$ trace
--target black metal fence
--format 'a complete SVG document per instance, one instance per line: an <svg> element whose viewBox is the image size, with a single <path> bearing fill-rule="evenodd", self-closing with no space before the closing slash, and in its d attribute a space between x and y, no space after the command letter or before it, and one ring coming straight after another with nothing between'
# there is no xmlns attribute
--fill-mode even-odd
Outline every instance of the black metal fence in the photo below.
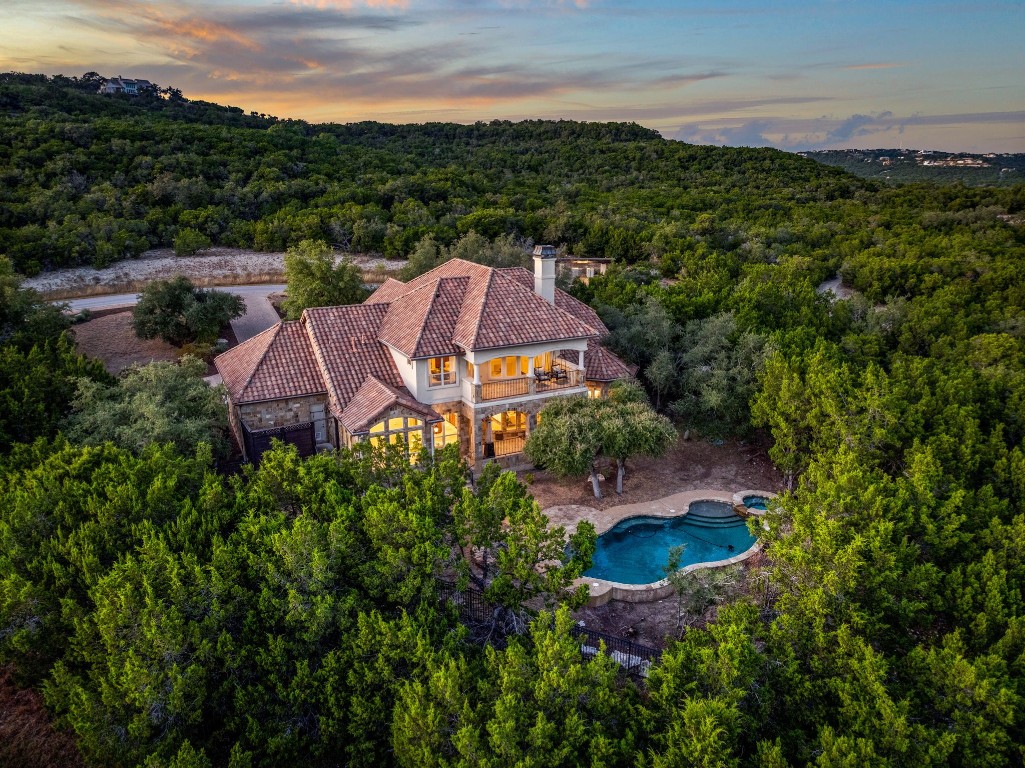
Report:
<svg viewBox="0 0 1025 768"><path fill-rule="evenodd" d="M621 666L625 672L646 675L648 668L660 658L660 651L620 637L577 626L570 633L581 641L581 653L588 658L595 656L602 650Z"/></svg>
<svg viewBox="0 0 1025 768"><path fill-rule="evenodd" d="M246 456L253 464L258 464L260 458L264 452L270 449L272 440L277 439L296 446L301 457L312 456L316 450L314 427L312 421L280 427L275 427L259 430L250 430L244 423L242 424L243 440Z"/></svg>
<svg viewBox="0 0 1025 768"><path fill-rule="evenodd" d="M589 660L603 651L619 664L622 670L630 674L645 675L651 664L657 662L662 652L624 638L577 626L570 633L579 640L582 655ZM473 637L477 640L501 647L505 647L505 636L500 632L494 632L492 626L484 636L472 630L496 621L504 609L487 603L481 592L473 589L460 590L451 582L439 581L439 598L456 608L463 623L469 625Z"/></svg>

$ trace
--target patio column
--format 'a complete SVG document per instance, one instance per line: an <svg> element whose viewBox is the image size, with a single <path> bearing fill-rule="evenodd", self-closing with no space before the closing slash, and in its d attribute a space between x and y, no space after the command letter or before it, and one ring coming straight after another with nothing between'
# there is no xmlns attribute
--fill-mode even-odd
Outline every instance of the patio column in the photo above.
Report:
<svg viewBox="0 0 1025 768"><path fill-rule="evenodd" d="M578 365L580 369L584 369L585 365L584 360L584 350L578 350Z"/></svg>

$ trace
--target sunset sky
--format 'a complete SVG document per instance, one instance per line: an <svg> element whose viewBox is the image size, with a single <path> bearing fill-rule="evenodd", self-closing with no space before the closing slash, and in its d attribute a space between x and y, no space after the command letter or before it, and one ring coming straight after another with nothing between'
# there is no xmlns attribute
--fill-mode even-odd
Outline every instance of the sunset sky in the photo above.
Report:
<svg viewBox="0 0 1025 768"><path fill-rule="evenodd" d="M704 144L769 145L792 150L832 147L903 147L982 152L1025 152L1025 2L986 3L811 1L634 2L497 0L257 0L190 2L181 0L0 0L0 70L80 75L86 72L140 77L182 89L185 95L285 117L344 122L367 119L408 122L541 118L635 121L673 138Z"/></svg>

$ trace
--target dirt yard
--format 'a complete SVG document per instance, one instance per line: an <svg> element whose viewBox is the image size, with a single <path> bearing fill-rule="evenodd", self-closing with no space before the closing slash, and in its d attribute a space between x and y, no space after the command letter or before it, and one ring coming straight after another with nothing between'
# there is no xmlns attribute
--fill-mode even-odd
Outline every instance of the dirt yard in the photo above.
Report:
<svg viewBox="0 0 1025 768"><path fill-rule="evenodd" d="M12 667L0 667L0 764L8 768L24 768L46 766L62 766L66 768L78 768L84 765L73 736L55 728L50 716L43 705L42 697L38 692L17 688Z"/></svg>
<svg viewBox="0 0 1025 768"><path fill-rule="evenodd" d="M702 489L719 489L731 492L749 489L780 491L783 479L766 456L766 447L755 442L745 443L730 441L717 445L704 441L680 439L668 455L661 459L634 458L628 462L622 497L615 493L615 462L604 462L601 470L606 479L601 485L603 500L594 499L589 478L556 479L546 471L519 472L520 479L526 479L531 473L535 479L529 489L543 509L554 506L577 504L602 509L623 504L654 500L682 491Z"/></svg>
<svg viewBox="0 0 1025 768"><path fill-rule="evenodd" d="M602 509L623 504L655 500L682 491L705 489L718 489L729 492L751 489L782 491L782 479L767 457L765 446L755 442L743 443L732 441L717 445L705 441L681 439L667 457L660 459L636 459L629 462L622 497L615 493L615 463L603 464L602 471L607 479L601 484L604 499L594 499L589 478L576 478L559 480L544 471L520 472L521 480L530 473L535 477L530 489L542 508L565 505L580 505ZM598 608L586 608L576 612L575 618L590 628L637 642L650 647L661 648L677 633L677 604L674 596L663 600L646 603L630 603L612 601ZM760 552L742 563L742 592L750 591L752 579L765 560ZM715 616L715 608L711 608L704 616L691 618L692 625L701 625Z"/></svg>
<svg viewBox="0 0 1025 768"><path fill-rule="evenodd" d="M101 360L109 373L117 375L134 363L145 364L155 361L176 361L181 354L179 349L159 339L145 341L138 338L132 327L132 311L126 310L103 315L73 327L77 350L88 357Z"/></svg>

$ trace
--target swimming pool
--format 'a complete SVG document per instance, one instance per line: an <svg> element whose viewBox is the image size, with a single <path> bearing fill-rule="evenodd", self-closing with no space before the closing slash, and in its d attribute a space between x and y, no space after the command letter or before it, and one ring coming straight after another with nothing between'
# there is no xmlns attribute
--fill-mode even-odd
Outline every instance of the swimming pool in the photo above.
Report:
<svg viewBox="0 0 1025 768"><path fill-rule="evenodd" d="M767 511L767 500L764 496L750 495L743 497L743 504L750 510Z"/></svg>
<svg viewBox="0 0 1025 768"><path fill-rule="evenodd" d="M670 547L686 545L680 566L720 561L742 554L756 544L757 538L749 532L746 522L734 512L731 504L717 501L692 501L687 514L671 518L644 516L626 518L599 537L592 567L584 574L585 578L594 578L625 584L648 584L665 579Z"/></svg>

